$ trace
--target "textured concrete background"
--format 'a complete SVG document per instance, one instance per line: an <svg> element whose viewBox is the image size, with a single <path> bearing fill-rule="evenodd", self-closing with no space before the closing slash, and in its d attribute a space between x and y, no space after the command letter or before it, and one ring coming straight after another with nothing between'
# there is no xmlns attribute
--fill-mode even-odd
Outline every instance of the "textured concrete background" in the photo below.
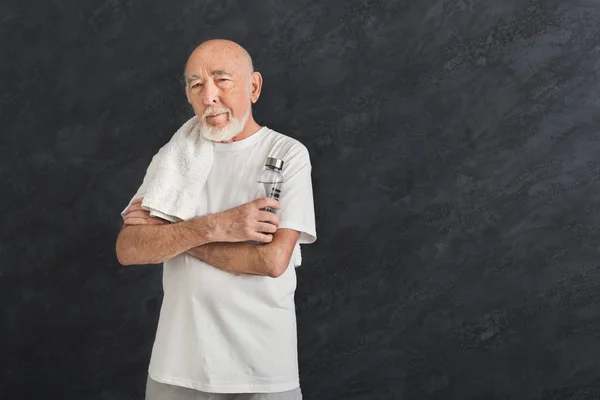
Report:
<svg viewBox="0 0 600 400"><path fill-rule="evenodd" d="M250 51L265 80L262 97L255 110L258 121L304 142L312 155L319 241L305 250L297 295L301 376L305 399L583 399L600 397L600 273L598 255L600 199L600 1L595 0L231 1L3 1L0 5L0 159L1 205L0 270L1 398L36 399L54 395L64 399L139 399L143 393L145 373L161 301L161 268L154 266L119 268L113 246L120 226L119 213L138 186L150 158L190 114L179 78L189 51L204 38L223 37L239 41Z"/></svg>

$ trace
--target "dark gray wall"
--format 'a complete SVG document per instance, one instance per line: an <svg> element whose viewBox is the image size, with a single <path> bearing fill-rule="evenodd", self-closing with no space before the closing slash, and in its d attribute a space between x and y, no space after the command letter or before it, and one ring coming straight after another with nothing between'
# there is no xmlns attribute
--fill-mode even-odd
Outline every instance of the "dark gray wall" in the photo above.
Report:
<svg viewBox="0 0 600 400"><path fill-rule="evenodd" d="M200 41L217 36L237 40L250 51L264 77L264 92L255 110L258 121L303 141L312 155L319 242L305 249L297 296L301 377L305 399L579 399L600 397L600 275L598 251L600 200L600 1L596 0L233 1L3 1L0 7L1 239L0 243L1 359L0 390L2 399L40 399L54 394L66 399L140 399L161 300L161 269L155 266L119 267L113 247L121 223L119 213L139 184L151 156L190 115L179 77L189 51Z"/></svg>

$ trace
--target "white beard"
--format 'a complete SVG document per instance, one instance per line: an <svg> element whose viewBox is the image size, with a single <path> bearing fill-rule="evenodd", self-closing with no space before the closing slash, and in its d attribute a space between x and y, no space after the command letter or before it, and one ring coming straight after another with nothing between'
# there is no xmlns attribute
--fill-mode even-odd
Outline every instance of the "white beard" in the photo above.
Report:
<svg viewBox="0 0 600 400"><path fill-rule="evenodd" d="M236 118L232 116L231 110L225 108L215 107L209 107L204 113L200 121L200 126L199 130L201 135L207 139L216 142L228 142L242 131L249 117L250 112L249 111L240 119ZM217 113L227 113L228 121L223 127L215 127L206 123L206 115L215 114Z"/></svg>

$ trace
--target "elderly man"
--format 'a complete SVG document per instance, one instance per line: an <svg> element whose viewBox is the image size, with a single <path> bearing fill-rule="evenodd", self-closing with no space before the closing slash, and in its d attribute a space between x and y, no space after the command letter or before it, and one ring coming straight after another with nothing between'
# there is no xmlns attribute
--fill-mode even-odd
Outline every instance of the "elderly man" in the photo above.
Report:
<svg viewBox="0 0 600 400"><path fill-rule="evenodd" d="M148 171L141 185L123 212L124 224L117 239L116 254L122 265L163 263L163 283L164 297L148 372L146 399L273 399L302 399L298 370L295 308L296 268L301 262L300 245L314 242L316 238L310 159L306 147L298 141L259 124L253 119L252 106L259 98L262 86L261 74L254 71L250 55L238 44L225 40L210 40L197 47L188 58L185 74L187 98L198 120L198 132L214 146L214 158L201 193L208 207L190 219L169 222L151 214L142 203L148 189ZM279 201L268 198L253 199L253 188L268 156L283 159L283 189ZM266 206L276 209L276 214L264 210Z"/></svg>

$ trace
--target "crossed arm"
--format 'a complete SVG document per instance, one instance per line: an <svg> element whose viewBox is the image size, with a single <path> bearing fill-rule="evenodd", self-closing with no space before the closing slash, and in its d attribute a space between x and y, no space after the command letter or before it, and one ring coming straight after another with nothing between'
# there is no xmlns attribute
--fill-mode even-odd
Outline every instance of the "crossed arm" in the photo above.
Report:
<svg viewBox="0 0 600 400"><path fill-rule="evenodd" d="M273 234L273 239L270 243L263 245L257 245L242 243L232 243L214 242L196 247L185 252L218 268L231 273L277 277L284 273L289 263L294 246L299 236L298 230L282 229Z"/></svg>
<svg viewBox="0 0 600 400"><path fill-rule="evenodd" d="M260 210L266 206L278 208L277 202L272 199L259 199L227 211L176 223L170 223L159 218L152 217L141 206L141 199L137 199L127 210L124 217L124 225L117 239L116 250L119 261L122 265L145 264L157 264L181 254L186 253L218 268L231 273L276 277L280 276L286 270L300 232L290 229L277 229L278 221L276 215ZM251 239L265 244L260 245L248 244Z"/></svg>

